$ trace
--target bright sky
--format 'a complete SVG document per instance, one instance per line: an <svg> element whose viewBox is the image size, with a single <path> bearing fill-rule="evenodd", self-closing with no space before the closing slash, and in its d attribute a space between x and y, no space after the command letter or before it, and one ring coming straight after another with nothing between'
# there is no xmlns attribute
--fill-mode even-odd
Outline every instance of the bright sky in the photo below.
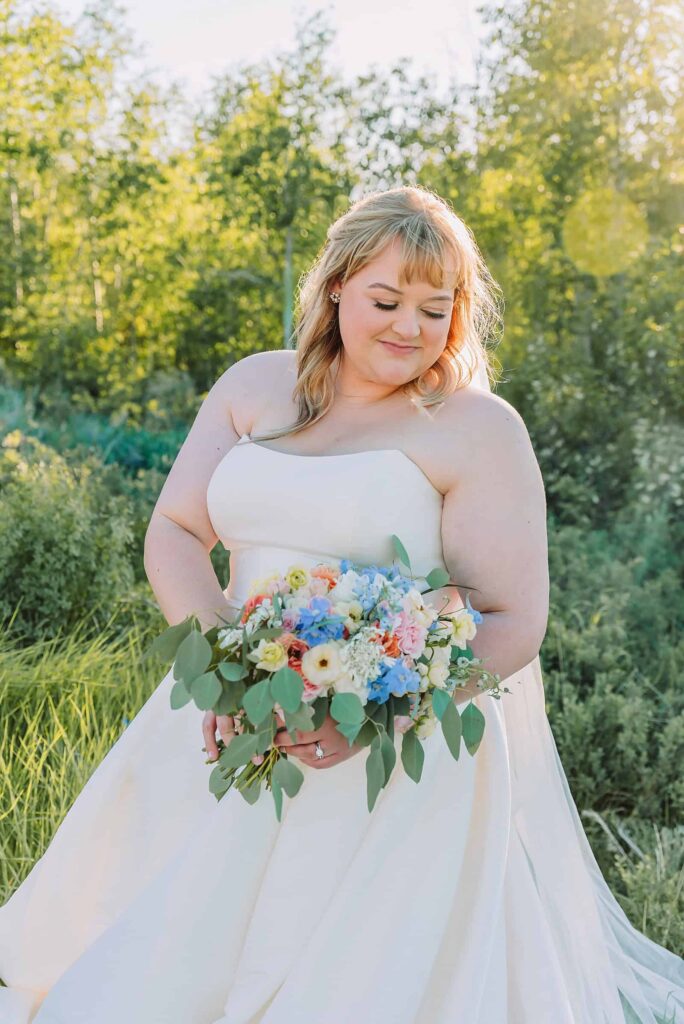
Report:
<svg viewBox="0 0 684 1024"><path fill-rule="evenodd" d="M289 49L294 42L295 23L318 10L328 11L328 23L336 30L336 40L331 49L332 59L346 79L367 70L373 63L385 68L401 56L413 57L415 72L434 72L441 86L452 80L462 83L474 80L474 57L483 28L476 10L479 0L330 0L326 3L321 0L122 0L120 5L137 44L144 46L143 66L154 72L158 81L180 80L185 83L188 99L196 99L211 83L211 76L242 62L254 62L278 50ZM86 5L86 0L54 0L70 21L78 17Z"/></svg>

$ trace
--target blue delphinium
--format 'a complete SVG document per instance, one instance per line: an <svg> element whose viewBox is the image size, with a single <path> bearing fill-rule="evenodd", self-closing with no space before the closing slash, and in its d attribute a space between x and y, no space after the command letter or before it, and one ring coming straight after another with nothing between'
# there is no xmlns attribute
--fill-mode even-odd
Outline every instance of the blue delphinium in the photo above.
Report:
<svg viewBox="0 0 684 1024"><path fill-rule="evenodd" d="M402 660L398 660L376 679L368 683L369 693L369 699L384 704L392 693L395 696L402 696L409 692L414 692L419 689L421 678L418 672L410 668Z"/></svg>
<svg viewBox="0 0 684 1024"><path fill-rule="evenodd" d="M299 608L299 619L297 627L297 634L311 647L318 645L332 639L342 639L344 631L344 619L337 615L331 614L332 603L325 597L319 596L311 599L308 607Z"/></svg>

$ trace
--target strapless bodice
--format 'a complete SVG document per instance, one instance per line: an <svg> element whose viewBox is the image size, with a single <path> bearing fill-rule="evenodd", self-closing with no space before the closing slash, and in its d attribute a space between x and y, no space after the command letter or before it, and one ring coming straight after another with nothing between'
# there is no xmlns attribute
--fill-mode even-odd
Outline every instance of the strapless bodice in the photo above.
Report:
<svg viewBox="0 0 684 1024"><path fill-rule="evenodd" d="M279 451L257 444L245 433L216 466L207 490L207 508L214 530L230 554L230 582L225 595L237 606L244 601L251 580L272 570L282 571L294 563L310 566L321 560L336 563L344 557L365 565L390 565L394 557L391 535L396 533L408 552L415 577L421 578L436 566L444 567L441 537L442 496L419 467L399 449L371 450L337 455L307 456Z"/></svg>

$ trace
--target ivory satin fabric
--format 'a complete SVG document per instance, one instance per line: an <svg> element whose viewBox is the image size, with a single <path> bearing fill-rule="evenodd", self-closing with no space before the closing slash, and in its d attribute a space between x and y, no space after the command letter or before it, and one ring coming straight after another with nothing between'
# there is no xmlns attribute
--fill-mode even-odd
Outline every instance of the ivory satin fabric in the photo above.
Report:
<svg viewBox="0 0 684 1024"><path fill-rule="evenodd" d="M426 756L421 784L411 782L398 759L392 778L368 814L364 752L329 770L301 768L306 778L296 799L285 798L280 824L268 791L252 807L232 790L219 803L208 793L200 711L192 704L173 712L168 704L172 678L168 673L85 785L40 861L0 912L1 1024L603 1024L684 1022L684 962L632 928L600 875L570 795L544 710L539 658L504 683L513 691L498 701L484 693L476 699L487 721L478 754L453 760L438 730L424 742ZM390 564L393 555L390 534L401 537L418 577L443 564L440 535L442 497L415 463L397 449L332 456L296 456L255 444L245 434L217 466L206 496L213 526L232 556L228 598L239 606L252 578L275 569L347 557L366 564Z"/></svg>

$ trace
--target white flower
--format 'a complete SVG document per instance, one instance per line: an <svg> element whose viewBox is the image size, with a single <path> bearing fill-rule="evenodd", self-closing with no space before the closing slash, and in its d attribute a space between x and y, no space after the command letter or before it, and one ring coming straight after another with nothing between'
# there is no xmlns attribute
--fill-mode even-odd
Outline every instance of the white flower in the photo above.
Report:
<svg viewBox="0 0 684 1024"><path fill-rule="evenodd" d="M226 650L239 646L242 642L243 630L240 628L234 628L229 627L219 630L217 636L219 648Z"/></svg>
<svg viewBox="0 0 684 1024"><path fill-rule="evenodd" d="M334 601L332 608L334 614L344 617L344 624L350 634L354 633L359 629L363 619L363 608L360 602L354 600L349 602L341 601ZM335 595L337 588L332 593Z"/></svg>
<svg viewBox="0 0 684 1024"><path fill-rule="evenodd" d="M352 693L356 694L364 705L368 702L369 694L369 689L362 680L356 678L349 673L344 673L334 682L334 689L335 693Z"/></svg>
<svg viewBox="0 0 684 1024"><path fill-rule="evenodd" d="M413 588L406 592L403 598L402 605L409 615L423 627L427 628L436 620L438 613L436 609L426 604L420 592L417 589Z"/></svg>
<svg viewBox="0 0 684 1024"><path fill-rule="evenodd" d="M433 662L428 669L428 679L431 684L439 688L445 688L449 673L449 666L439 662Z"/></svg>
<svg viewBox="0 0 684 1024"><path fill-rule="evenodd" d="M302 657L301 664L303 673L314 685L326 687L336 682L344 672L340 657L340 645L335 641L329 641L317 645L305 652Z"/></svg>
<svg viewBox="0 0 684 1024"><path fill-rule="evenodd" d="M354 679L356 683L365 685L377 678L380 673L380 668L386 657L383 649L379 643L375 642L372 638L382 635L382 631L374 626L367 625L360 628L357 633L340 648L340 655L344 671L349 673Z"/></svg>
<svg viewBox="0 0 684 1024"><path fill-rule="evenodd" d="M360 578L359 574L353 570L349 570L338 577L336 585L331 593L331 600L336 604L340 602L352 603L358 600L355 590Z"/></svg>
<svg viewBox="0 0 684 1024"><path fill-rule="evenodd" d="M474 638L477 632L475 622L473 617L467 609L462 608L449 616L451 621L453 634L452 643L462 649L466 649L468 641Z"/></svg>
<svg viewBox="0 0 684 1024"><path fill-rule="evenodd" d="M430 700L421 712L420 716L416 720L415 731L418 739L423 739L429 737L435 730L438 721L435 714Z"/></svg>

